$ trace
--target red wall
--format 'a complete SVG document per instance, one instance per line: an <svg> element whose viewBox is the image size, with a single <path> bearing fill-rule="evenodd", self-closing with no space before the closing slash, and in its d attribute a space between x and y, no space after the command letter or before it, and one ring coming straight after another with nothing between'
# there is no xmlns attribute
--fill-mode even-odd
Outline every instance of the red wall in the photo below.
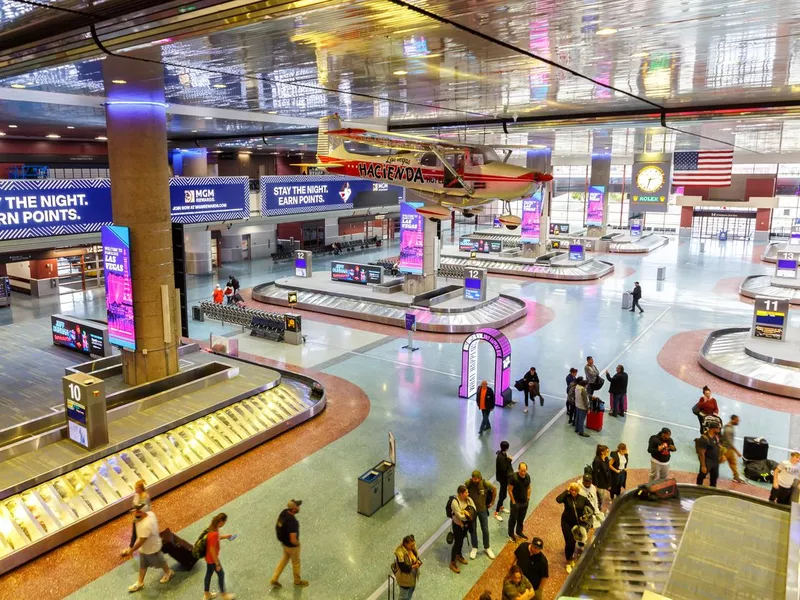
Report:
<svg viewBox="0 0 800 600"><path fill-rule="evenodd" d="M48 279L57 277L58 271L58 267L57 260L55 258L51 259L30 260L30 275L31 279ZM48 270L48 264L50 267Z"/></svg>
<svg viewBox="0 0 800 600"><path fill-rule="evenodd" d="M302 241L302 222L291 222L289 223L281 223L277 225L277 239L289 239L293 237L296 241Z"/></svg>
<svg viewBox="0 0 800 600"><path fill-rule="evenodd" d="M747 178L745 186L745 197L748 201L752 197L772 197L775 195L776 179L772 178L767 178L751 179Z"/></svg>
<svg viewBox="0 0 800 600"><path fill-rule="evenodd" d="M360 223L339 223L339 235L342 236L346 235L363 234L365 231L365 221Z"/></svg>

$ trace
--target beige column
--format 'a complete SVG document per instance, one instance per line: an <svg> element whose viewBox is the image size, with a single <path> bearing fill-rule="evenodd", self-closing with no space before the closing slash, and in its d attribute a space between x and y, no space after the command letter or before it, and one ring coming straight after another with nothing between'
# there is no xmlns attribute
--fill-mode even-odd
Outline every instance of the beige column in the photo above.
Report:
<svg viewBox="0 0 800 600"><path fill-rule="evenodd" d="M208 166L206 150L204 149L193 149L190 151L183 153L183 176L188 177L208 177Z"/></svg>
<svg viewBox="0 0 800 600"><path fill-rule="evenodd" d="M169 189L168 184L170 175L167 156L166 114L163 65L128 58L108 57L103 62L103 74L108 102L106 112L109 163L112 186L112 212L115 225L130 227L132 277L137 350L123 352L123 374L126 384L136 385L177 373L180 326L173 276ZM160 49L153 48L130 53L125 56L160 60ZM162 293L162 286L166 286L166 293Z"/></svg>

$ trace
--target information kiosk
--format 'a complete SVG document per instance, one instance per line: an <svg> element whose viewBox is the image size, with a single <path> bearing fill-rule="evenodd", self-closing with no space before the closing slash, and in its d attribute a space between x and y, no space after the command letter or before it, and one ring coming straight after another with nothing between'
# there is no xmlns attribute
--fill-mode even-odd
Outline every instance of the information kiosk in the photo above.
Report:
<svg viewBox="0 0 800 600"><path fill-rule="evenodd" d="M777 254L775 277L785 279L797 279L798 257L800 254L800 250L796 251L779 251Z"/></svg>
<svg viewBox="0 0 800 600"><path fill-rule="evenodd" d="M63 376L63 392L68 439L86 450L93 450L108 443L108 429L105 384L103 380L87 374L78 373Z"/></svg>
<svg viewBox="0 0 800 600"><path fill-rule="evenodd" d="M464 271L464 298L468 300L479 301L486 301L486 278L487 270L483 268L466 267Z"/></svg>
<svg viewBox="0 0 800 600"><path fill-rule="evenodd" d="M310 251L299 250L295 252L295 277L309 278L312 277L312 252Z"/></svg>
<svg viewBox="0 0 800 600"><path fill-rule="evenodd" d="M753 338L781 341L785 339L786 330L788 326L789 301L764 298L756 298L754 305L754 311L752 333Z"/></svg>

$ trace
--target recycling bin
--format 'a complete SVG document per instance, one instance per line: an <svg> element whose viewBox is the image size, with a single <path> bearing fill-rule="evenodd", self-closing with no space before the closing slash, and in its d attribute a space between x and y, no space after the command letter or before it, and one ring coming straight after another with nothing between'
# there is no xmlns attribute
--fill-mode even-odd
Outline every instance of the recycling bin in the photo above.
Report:
<svg viewBox="0 0 800 600"><path fill-rule="evenodd" d="M389 502L395 496L395 465L388 461L381 461L373 470L382 474L382 483L381 506Z"/></svg>
<svg viewBox="0 0 800 600"><path fill-rule="evenodd" d="M359 477L358 482L358 503L357 512L366 516L370 516L376 512L382 505L382 490L383 474L375 469L371 469Z"/></svg>

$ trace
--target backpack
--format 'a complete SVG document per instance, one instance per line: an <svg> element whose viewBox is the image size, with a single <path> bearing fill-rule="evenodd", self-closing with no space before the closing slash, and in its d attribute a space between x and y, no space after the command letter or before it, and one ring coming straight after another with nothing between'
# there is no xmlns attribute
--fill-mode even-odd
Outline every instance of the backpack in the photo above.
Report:
<svg viewBox="0 0 800 600"><path fill-rule="evenodd" d="M207 538L210 531L208 528L205 528L196 541L193 546L192 553L193 557L197 560L205 557L207 550Z"/></svg>
<svg viewBox="0 0 800 600"><path fill-rule="evenodd" d="M703 423L703 427L706 431L712 424L716 424L721 431L723 429L723 425L722 420L718 415L713 415L708 415L704 417Z"/></svg>
<svg viewBox="0 0 800 600"><path fill-rule="evenodd" d="M448 519L452 519L453 515L452 506L452 502L457 498L455 495L451 495L448 499L445 509L446 515Z"/></svg>
<svg viewBox="0 0 800 600"><path fill-rule="evenodd" d="M764 460L746 461L744 471L745 477L754 481L765 482L769 483L773 481L773 477L772 473L777 465L776 461L765 459Z"/></svg>

